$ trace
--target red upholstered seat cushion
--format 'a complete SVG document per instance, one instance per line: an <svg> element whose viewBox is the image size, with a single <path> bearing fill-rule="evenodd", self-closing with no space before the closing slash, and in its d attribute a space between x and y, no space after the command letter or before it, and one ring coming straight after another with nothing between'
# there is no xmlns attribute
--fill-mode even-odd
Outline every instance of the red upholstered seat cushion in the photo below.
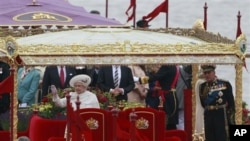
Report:
<svg viewBox="0 0 250 141"><path fill-rule="evenodd" d="M0 141L9 141L10 139L10 132L8 131L0 131ZM28 130L26 131L18 132L17 135L17 137L24 136L28 136Z"/></svg>
<svg viewBox="0 0 250 141"><path fill-rule="evenodd" d="M186 132L183 130L165 130L165 138L172 137L177 137L181 139L181 141L188 141L188 137Z"/></svg>
<svg viewBox="0 0 250 141"><path fill-rule="evenodd" d="M1 141L3 140L3 141L7 140L6 141L10 140L10 132L8 131L0 131L0 137Z"/></svg>
<svg viewBox="0 0 250 141"><path fill-rule="evenodd" d="M66 124L66 120L56 120L44 119L38 116L34 115L31 119L30 123L29 132L29 137L31 141L46 141L51 137L63 137L65 132Z"/></svg>
<svg viewBox="0 0 250 141"><path fill-rule="evenodd" d="M128 121L130 120L120 119L118 117L117 122L117 127L116 131L117 139L120 141L130 141L131 139L131 123ZM149 141L148 138L141 133L140 133L136 128L134 132L135 134L136 141Z"/></svg>
<svg viewBox="0 0 250 141"><path fill-rule="evenodd" d="M167 137L166 136L165 141L183 141L178 137L175 136L171 137Z"/></svg>
<svg viewBox="0 0 250 141"><path fill-rule="evenodd" d="M50 141L65 141L67 140L63 137L51 137L47 140Z"/></svg>

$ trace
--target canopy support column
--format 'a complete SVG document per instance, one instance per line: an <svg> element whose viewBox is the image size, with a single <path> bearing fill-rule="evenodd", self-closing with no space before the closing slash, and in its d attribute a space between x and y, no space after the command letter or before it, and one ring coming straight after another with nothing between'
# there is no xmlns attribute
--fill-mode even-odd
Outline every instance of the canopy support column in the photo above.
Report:
<svg viewBox="0 0 250 141"><path fill-rule="evenodd" d="M236 64L235 67L236 71L235 86L236 84L235 88L236 92L235 93L235 101L236 111L235 116L236 124L242 124L242 81L243 83L242 78L242 68L243 68L242 64Z"/></svg>

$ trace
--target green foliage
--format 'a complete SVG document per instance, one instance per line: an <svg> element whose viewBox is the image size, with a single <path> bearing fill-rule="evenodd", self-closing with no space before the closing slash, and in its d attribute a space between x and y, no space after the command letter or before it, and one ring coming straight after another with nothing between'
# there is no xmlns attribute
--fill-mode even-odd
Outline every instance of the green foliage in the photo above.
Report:
<svg viewBox="0 0 250 141"><path fill-rule="evenodd" d="M144 107L146 106L140 103L135 102L131 102L121 101L117 102L115 96L108 92L104 92L97 88L91 88L89 89L92 93L96 94L97 97L101 108L104 109L108 109L108 106L117 107L121 109L125 109L123 110L130 108L140 107Z"/></svg>
<svg viewBox="0 0 250 141"><path fill-rule="evenodd" d="M28 127L30 119L33 113L31 110L27 109L18 109L17 113L18 121L17 127L17 131L25 131ZM8 111L0 115L0 123L4 131L5 130L9 130L10 124L10 111Z"/></svg>
<svg viewBox="0 0 250 141"><path fill-rule="evenodd" d="M56 106L52 99L52 94L50 93L45 97L43 98L41 103L35 104L31 106L31 109L34 111L36 111L38 115L44 118L51 119L66 119L66 108L63 108ZM65 97L65 91L71 91L71 88L67 88L69 89L62 90L58 90L58 96L61 98Z"/></svg>
<svg viewBox="0 0 250 141"><path fill-rule="evenodd" d="M90 91L95 94L96 94L98 100L101 108L104 109L108 109L109 106L121 108L119 109L126 109L136 107L144 107L144 105L140 103L132 102L129 103L125 101L121 101L117 102L115 96L108 92L103 92L103 91L99 89L94 87L95 88L89 88L89 92Z"/></svg>
<svg viewBox="0 0 250 141"><path fill-rule="evenodd" d="M90 87L89 86L89 91L90 91L95 94L96 94L97 98L99 102L99 104L102 110L103 109L108 109L108 106L112 105L112 107L115 102L115 97L111 94L108 92L104 92L101 90L97 88L93 87L94 88Z"/></svg>

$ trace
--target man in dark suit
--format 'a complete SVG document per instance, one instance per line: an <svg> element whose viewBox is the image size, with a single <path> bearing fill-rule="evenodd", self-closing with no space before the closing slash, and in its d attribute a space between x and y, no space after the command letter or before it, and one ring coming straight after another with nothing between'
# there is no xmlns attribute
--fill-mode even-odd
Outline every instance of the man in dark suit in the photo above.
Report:
<svg viewBox="0 0 250 141"><path fill-rule="evenodd" d="M8 109L9 111L10 105L10 94L8 93L1 93L0 96L0 114L5 113ZM10 75L10 66L6 63L0 61L0 82L1 82L5 79ZM2 127L1 126L0 124L0 131Z"/></svg>
<svg viewBox="0 0 250 141"><path fill-rule="evenodd" d="M68 87L69 87L69 82L72 77L76 75L76 71L74 67L66 66L47 66L45 69L45 70L42 83L42 96L46 96L49 92L50 88L48 88L52 85L55 85L57 89L64 89ZM62 83L61 78L63 78L63 82ZM62 74L63 72L63 76Z"/></svg>
<svg viewBox="0 0 250 141"><path fill-rule="evenodd" d="M116 101L120 101L123 100L127 101L127 93L134 89L135 86L131 69L126 66L113 65L111 66L107 66L101 67L99 71L97 83L100 89L106 92L110 92L112 94L116 97ZM118 81L117 85L119 86L114 86L117 84L113 81L115 81L115 70L117 67L118 77Z"/></svg>
<svg viewBox="0 0 250 141"><path fill-rule="evenodd" d="M178 128L176 126L178 123L178 100L176 96L176 85L178 78L179 74L178 67L174 65L162 65L156 73L151 73L147 75L149 76L139 78L140 83L148 83L155 82L155 88L153 89L156 89L158 94L161 98L163 102L163 107L166 113L167 117L167 122L166 129L174 129Z"/></svg>
<svg viewBox="0 0 250 141"><path fill-rule="evenodd" d="M91 82L89 86L92 87L99 87L97 85L98 75L100 67L99 65L94 65L92 68L87 70L87 74L91 77Z"/></svg>

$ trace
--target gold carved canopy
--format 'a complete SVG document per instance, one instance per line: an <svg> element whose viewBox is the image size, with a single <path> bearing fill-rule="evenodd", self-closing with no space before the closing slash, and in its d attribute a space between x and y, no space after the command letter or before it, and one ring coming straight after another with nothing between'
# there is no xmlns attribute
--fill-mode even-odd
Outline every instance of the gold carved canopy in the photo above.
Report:
<svg viewBox="0 0 250 141"><path fill-rule="evenodd" d="M15 53L22 62L26 65L55 65L60 64L69 65L114 64L123 64L125 65L132 64L205 64L209 63L214 64L242 64L242 61L245 56L244 52L242 52L239 46L246 40L244 35L242 35L240 41L233 41L219 35L215 35L202 30L194 29L169 29L147 30L138 30L127 28L87 28L83 29L57 32L53 32L13 39L10 37L5 40L1 40L0 49L4 50L12 41L15 48Z"/></svg>
<svg viewBox="0 0 250 141"><path fill-rule="evenodd" d="M101 28L95 27L85 28L81 29L56 32L49 32L38 35L14 38L10 36L4 38L0 38L0 59L15 65L17 66L21 64L33 66L64 65L72 65L76 66L81 65L91 65L96 64L100 65L119 64L123 65L134 64L193 64L193 86L197 79L195 76L198 72L198 65L203 64L224 64L235 65L236 73L236 95L235 99L236 103L236 122L240 124L241 123L242 111L241 107L242 101L242 66L243 66L246 53L246 36L243 34L234 41L224 37L210 33L200 28L195 27L191 29L170 28L166 29L146 29L142 30L138 29L131 29L127 27L123 28L103 27ZM17 105L17 100L16 96L17 91L15 86L13 103L13 114L16 113ZM14 114L13 121L13 127L16 129L17 124L16 123L17 119L16 114ZM12 135L16 137L16 130L12 130ZM194 122L195 107L193 106L193 120ZM195 99L195 94L194 91L191 99ZM195 105L195 100L193 100L192 105Z"/></svg>

